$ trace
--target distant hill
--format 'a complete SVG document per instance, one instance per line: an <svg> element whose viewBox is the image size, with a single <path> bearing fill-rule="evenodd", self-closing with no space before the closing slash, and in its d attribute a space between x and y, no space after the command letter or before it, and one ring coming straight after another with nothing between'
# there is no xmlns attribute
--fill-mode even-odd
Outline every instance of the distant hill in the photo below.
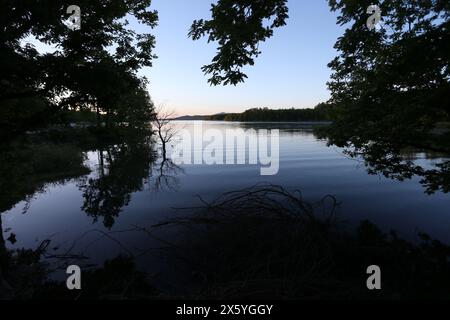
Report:
<svg viewBox="0 0 450 320"><path fill-rule="evenodd" d="M194 121L209 120L207 119L211 116L196 115L192 116L190 115L187 115L179 117L173 119L173 120L188 121Z"/></svg>
<svg viewBox="0 0 450 320"><path fill-rule="evenodd" d="M187 115L178 117L173 119L173 120L188 121L195 121L210 120L214 117L219 116L223 116L227 114L228 113L223 112L212 115Z"/></svg>

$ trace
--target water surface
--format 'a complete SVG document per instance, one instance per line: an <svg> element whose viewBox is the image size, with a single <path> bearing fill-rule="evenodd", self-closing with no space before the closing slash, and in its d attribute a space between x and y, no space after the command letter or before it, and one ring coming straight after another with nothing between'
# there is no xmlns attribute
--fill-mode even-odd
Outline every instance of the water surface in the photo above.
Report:
<svg viewBox="0 0 450 320"><path fill-rule="evenodd" d="M84 253L94 263L113 257L120 253L132 252L140 257L141 264L144 268L157 270L161 265L152 249L162 245L160 241L152 237L140 228L150 228L154 224L179 214L175 208L197 206L201 204L197 196L209 201L225 192L242 189L261 183L281 184L284 188L301 190L305 200L315 202L327 195L334 195L341 202L336 214L343 228L352 229L359 221L367 219L387 231L396 230L405 238L414 240L419 230L450 245L450 195L441 193L427 195L417 178L401 182L384 178L378 175L369 175L362 161L348 158L338 148L328 147L326 141L319 140L308 126L297 124L264 124L204 122L204 130L214 128L223 132L227 129L280 129L280 172L273 176L260 176L260 165L174 165L162 163L161 159L153 155L154 146L133 145L127 146L116 145L100 150L86 151L86 162L92 171L89 175L59 183L49 184L31 198L18 203L11 209L1 214L5 239L12 231L16 236L17 242L8 244L9 248L36 248L43 240L51 239L54 252ZM177 122L179 128L192 129L193 122ZM419 161L425 164L432 160L421 159L419 153ZM174 230L169 237L177 237Z"/></svg>

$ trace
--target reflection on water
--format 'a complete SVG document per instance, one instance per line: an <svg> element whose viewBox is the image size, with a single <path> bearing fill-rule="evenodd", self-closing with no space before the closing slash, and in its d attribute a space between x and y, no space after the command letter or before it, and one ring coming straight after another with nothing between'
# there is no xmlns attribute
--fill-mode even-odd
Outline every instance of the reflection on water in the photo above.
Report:
<svg viewBox="0 0 450 320"><path fill-rule="evenodd" d="M450 244L450 195L438 192L433 195L426 195L417 178L400 182L377 175L369 175L363 162L348 158L341 150L326 145L326 141L317 138L310 127L292 124L206 123L205 127L223 130L229 128L280 129L280 170L277 176L261 177L258 166L196 165L176 165L168 159L161 159L158 155L156 143L149 138L134 139L84 152L84 164L92 171L87 175L79 150L63 151L70 156L72 164L66 168L60 167L58 176L46 177L41 171L39 179L31 176L36 163L25 163L26 156L9 158L23 162L14 164L2 161L3 173L16 166L27 173L30 183L20 174L21 182L13 181L10 174L0 178L12 180L2 183L1 195L3 212L0 216L0 225L3 229L0 246L5 245L6 240L12 234L17 235L17 243L6 243L9 248L36 248L44 239L51 239L59 251L75 250L74 245L97 262L116 256L126 248L143 253L150 247L161 246L160 242L150 240L144 229L173 215L176 208L199 206L198 196L210 200L225 192L244 188L264 182L300 190L307 201L315 201L328 194L334 195L341 204L337 212L340 220L347 220L351 223L367 219L379 225L386 230L395 229L411 239L418 229ZM441 155L433 155L434 161L425 160L428 155L410 152L408 156L424 165L430 165ZM150 264L158 270L157 264L152 259L143 257L140 262L146 267ZM112 241L101 232L115 232L116 240ZM191 123L185 122L176 125L190 129ZM121 231L130 229L138 232L125 233ZM65 177L62 169L71 169Z"/></svg>
<svg viewBox="0 0 450 320"><path fill-rule="evenodd" d="M106 147L96 151L97 155L97 163L94 169L94 173L87 177L80 178L79 187L83 195L83 203L82 210L89 216L93 217L95 223L99 219L103 221L104 226L109 229L113 227L115 219L130 202L132 193L142 191L144 186L148 181L153 164L155 160L155 154L151 144L145 139L142 141L132 141L124 142L120 144Z"/></svg>

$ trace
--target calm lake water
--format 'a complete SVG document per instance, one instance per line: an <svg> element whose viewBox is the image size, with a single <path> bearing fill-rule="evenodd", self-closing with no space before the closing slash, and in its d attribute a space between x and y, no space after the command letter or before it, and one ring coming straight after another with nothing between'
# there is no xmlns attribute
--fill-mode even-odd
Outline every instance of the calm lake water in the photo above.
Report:
<svg viewBox="0 0 450 320"><path fill-rule="evenodd" d="M102 150L93 150L86 153L88 166L93 170L88 176L46 186L31 199L17 203L14 208L2 214L4 238L12 232L16 234L17 242L8 244L9 248L36 248L44 239L51 239L52 249L56 253L85 254L93 264L121 253L132 252L140 256L141 265L148 269L157 270L163 268L152 250L162 243L139 228L150 228L154 224L179 214L176 208L202 205L197 195L207 200L212 200L224 192L237 190L261 183L281 184L284 188L301 190L306 201L316 202L326 195L333 195L341 202L336 214L343 228L351 229L361 220L367 219L387 231L394 229L403 237L414 240L418 231L427 233L437 239L450 244L450 195L441 193L427 195L418 179L400 182L368 174L363 162L347 158L340 149L327 146L326 141L319 140L313 133L311 129L299 124L260 124L204 122L203 129L216 129L223 133L228 129L279 129L280 162L278 174L273 176L260 176L260 165L186 165L161 167L161 160L150 161L146 154L151 150L130 148L123 153L120 147ZM177 122L176 127L192 130L193 122ZM419 159L423 164L433 160ZM177 237L174 230L170 237Z"/></svg>

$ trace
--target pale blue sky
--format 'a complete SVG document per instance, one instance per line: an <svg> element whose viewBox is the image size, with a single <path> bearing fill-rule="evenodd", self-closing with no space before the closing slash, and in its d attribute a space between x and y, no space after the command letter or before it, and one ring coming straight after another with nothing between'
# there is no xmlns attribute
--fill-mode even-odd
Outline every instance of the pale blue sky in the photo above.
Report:
<svg viewBox="0 0 450 320"><path fill-rule="evenodd" d="M257 107L283 108L290 107L298 108L311 107L330 98L326 85L331 73L326 65L337 55L333 47L337 39L344 32L336 23L336 15L330 11L326 0L289 0L290 17L287 26L276 30L275 35L260 47L263 53L256 61L256 65L246 69L248 78L245 83L237 86L211 87L200 69L202 65L209 63L214 55L216 47L213 43L207 44L205 40L193 41L186 36L193 19L208 18L211 0L153 0L152 7L159 11L159 25L154 31L157 40L156 53L159 57L154 63L153 68L143 70L142 74L148 77L150 81L149 91L156 104L163 104L168 108L175 109L178 114L212 114L222 112L240 112L248 108Z"/></svg>

